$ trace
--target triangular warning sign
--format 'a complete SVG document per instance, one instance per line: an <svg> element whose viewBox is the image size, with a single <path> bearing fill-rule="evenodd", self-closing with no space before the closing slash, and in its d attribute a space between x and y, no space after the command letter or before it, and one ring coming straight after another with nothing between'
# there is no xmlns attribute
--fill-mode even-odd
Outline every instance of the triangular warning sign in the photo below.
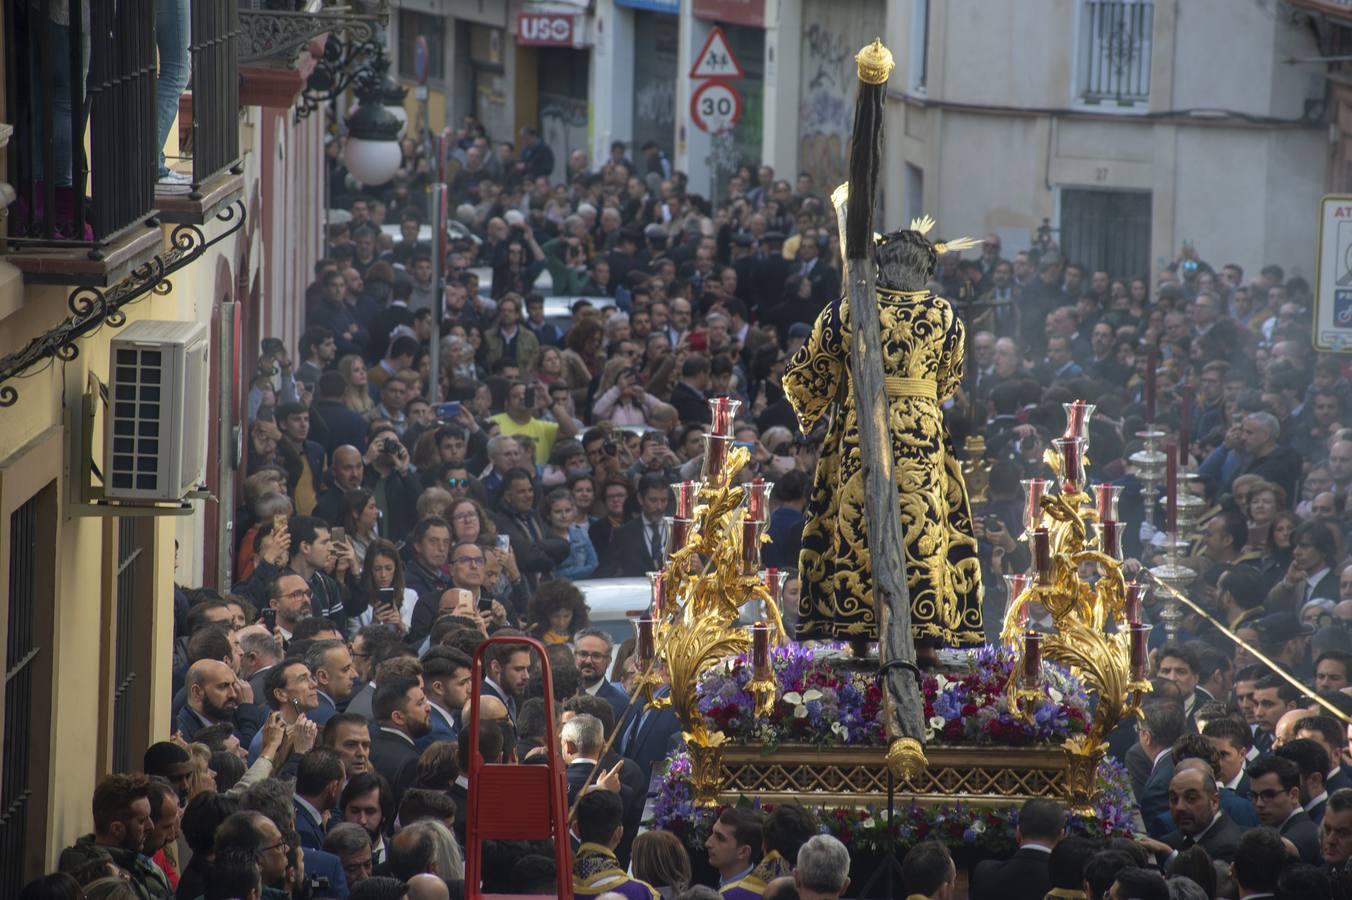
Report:
<svg viewBox="0 0 1352 900"><path fill-rule="evenodd" d="M710 78L721 79L740 79L744 77L744 71L736 59L720 27L715 26L710 32L691 69L689 77L696 79Z"/></svg>

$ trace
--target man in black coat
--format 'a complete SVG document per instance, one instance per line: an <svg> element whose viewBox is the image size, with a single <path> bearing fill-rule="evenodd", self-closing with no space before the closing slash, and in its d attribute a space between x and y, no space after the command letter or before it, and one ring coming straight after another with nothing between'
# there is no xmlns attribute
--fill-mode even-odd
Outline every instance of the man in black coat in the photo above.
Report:
<svg viewBox="0 0 1352 900"><path fill-rule="evenodd" d="M1319 830L1302 807L1300 796L1300 769L1294 761L1266 753L1249 766L1248 771L1255 808L1262 823L1276 829L1296 847L1302 862L1318 866L1321 860L1320 837Z"/></svg>
<svg viewBox="0 0 1352 900"><path fill-rule="evenodd" d="M537 500L534 478L526 468L515 468L505 472L499 490L499 513L493 517L498 533L507 536L520 576L524 578L532 591L542 578L550 575L556 566L567 559L570 548L567 540L553 536L547 531L536 510ZM519 609L517 614L524 615L527 610Z"/></svg>
<svg viewBox="0 0 1352 900"><path fill-rule="evenodd" d="M347 385L340 372L328 370L319 376L314 411L321 417L326 428L326 436L322 446L331 460L336 448L343 445L364 445L368 422L362 415L347 407L344 398Z"/></svg>
<svg viewBox="0 0 1352 900"><path fill-rule="evenodd" d="M1052 800L1036 798L1024 802L1019 812L1016 838L1019 848L1011 858L1004 861L988 860L979 862L972 875L971 896L975 900L1040 900L1051 888L1049 862L1052 850L1063 836L1067 814Z"/></svg>
<svg viewBox="0 0 1352 900"><path fill-rule="evenodd" d="M697 423L708 425L712 418L708 403L707 393L711 382L711 364L707 358L699 354L690 354L682 365L680 379L672 389L670 403L677 411L679 419L682 423Z"/></svg>
<svg viewBox="0 0 1352 900"><path fill-rule="evenodd" d="M394 790L396 807L404 792L415 781L418 756L415 741L430 730L430 708L417 678L402 677L393 679L376 687L373 699L373 712L380 728L373 736L371 747L371 762L376 771L386 778Z"/></svg>
<svg viewBox="0 0 1352 900"><path fill-rule="evenodd" d="M643 577L647 572L661 569L663 560L663 520L669 503L669 485L661 475L647 474L640 478L638 496L641 514L618 528L608 549L607 557L601 560L597 573L598 577Z"/></svg>
<svg viewBox="0 0 1352 900"><path fill-rule="evenodd" d="M1281 446L1278 442L1281 434L1281 424L1271 413L1261 411L1246 415L1242 424L1244 448L1250 460L1243 474L1255 474L1281 487L1288 497L1294 496L1296 485L1303 472L1303 459L1300 453L1293 448Z"/></svg>

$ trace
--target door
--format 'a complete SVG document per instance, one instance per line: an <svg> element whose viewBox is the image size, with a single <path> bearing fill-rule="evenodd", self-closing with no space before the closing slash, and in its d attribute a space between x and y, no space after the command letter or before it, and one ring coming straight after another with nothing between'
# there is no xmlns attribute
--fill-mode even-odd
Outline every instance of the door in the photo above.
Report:
<svg viewBox="0 0 1352 900"><path fill-rule="evenodd" d="M1061 190L1060 243L1066 260L1084 265L1088 272L1102 270L1117 278L1148 277L1150 272L1151 216L1152 197L1151 192L1099 190L1066 188Z"/></svg>

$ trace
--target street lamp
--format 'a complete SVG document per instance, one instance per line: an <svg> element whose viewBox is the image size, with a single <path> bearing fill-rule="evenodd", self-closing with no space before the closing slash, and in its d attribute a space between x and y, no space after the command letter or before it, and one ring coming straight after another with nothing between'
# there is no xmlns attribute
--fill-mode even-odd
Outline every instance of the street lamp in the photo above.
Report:
<svg viewBox="0 0 1352 900"><path fill-rule="evenodd" d="M349 172L364 186L379 186L388 183L394 176L403 160L399 139L403 123L384 105L380 81L373 79L359 84L357 91L359 105L346 121L348 135L344 153L344 162Z"/></svg>

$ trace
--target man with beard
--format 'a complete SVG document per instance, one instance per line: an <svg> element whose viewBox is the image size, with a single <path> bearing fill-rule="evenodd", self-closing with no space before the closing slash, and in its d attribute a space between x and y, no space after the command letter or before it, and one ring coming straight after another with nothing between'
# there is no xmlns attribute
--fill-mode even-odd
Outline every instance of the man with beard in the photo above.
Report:
<svg viewBox="0 0 1352 900"><path fill-rule="evenodd" d="M148 797L151 809L151 826L147 833L141 854L150 859L162 873L171 888L176 888L179 880L179 873L176 866L162 851L166 846L174 845L177 841L180 815L180 799L173 785L162 779L150 779Z"/></svg>
<svg viewBox="0 0 1352 900"><path fill-rule="evenodd" d="M574 658L578 667L582 692L606 700L614 709L617 722L622 716L628 705L628 698L625 692L607 679L606 674L609 669L613 655L611 638L602 629L588 628L579 632L575 637Z"/></svg>
<svg viewBox="0 0 1352 900"><path fill-rule="evenodd" d="M398 677L377 686L373 700L373 711L379 724L379 731L373 736L371 756L373 767L392 785L396 807L407 787L411 786L417 774L416 766L419 755L414 742L430 730L430 709L419 679L412 677Z"/></svg>
<svg viewBox="0 0 1352 900"><path fill-rule="evenodd" d="M352 778L345 787L339 801L339 809L344 822L355 824L364 829L369 838L374 866L384 865L387 849L383 834L386 821L394 818L396 808L388 782L376 772L367 772Z"/></svg>
<svg viewBox="0 0 1352 900"><path fill-rule="evenodd" d="M1197 845L1203 847L1212 859L1232 862L1245 829L1236 823L1221 809L1219 788L1208 766L1201 760L1184 760L1169 783L1170 814L1177 828L1158 841L1141 838L1141 843L1165 860L1175 851Z"/></svg>
<svg viewBox="0 0 1352 900"><path fill-rule="evenodd" d="M186 702L176 718L176 728L184 740L191 742L198 731L211 725L224 724L235 728L234 717L239 705L237 689L237 676L230 666L216 659L201 659L189 668L186 680L187 691Z"/></svg>
<svg viewBox="0 0 1352 900"><path fill-rule="evenodd" d="M141 774L111 774L102 779L95 789L93 799L94 833L81 837L74 846L62 851L59 867L61 871L69 871L89 863L93 854L102 854L127 875L130 886L139 900L168 900L172 892L163 874L142 852L154 827L149 796L150 786L147 777Z"/></svg>
<svg viewBox="0 0 1352 900"><path fill-rule="evenodd" d="M531 652L526 645L504 644L490 644L484 652L486 676L480 686L480 694L495 697L506 707L510 719L515 722L518 701L523 699L530 675ZM494 636L519 635L518 630L500 629Z"/></svg>

